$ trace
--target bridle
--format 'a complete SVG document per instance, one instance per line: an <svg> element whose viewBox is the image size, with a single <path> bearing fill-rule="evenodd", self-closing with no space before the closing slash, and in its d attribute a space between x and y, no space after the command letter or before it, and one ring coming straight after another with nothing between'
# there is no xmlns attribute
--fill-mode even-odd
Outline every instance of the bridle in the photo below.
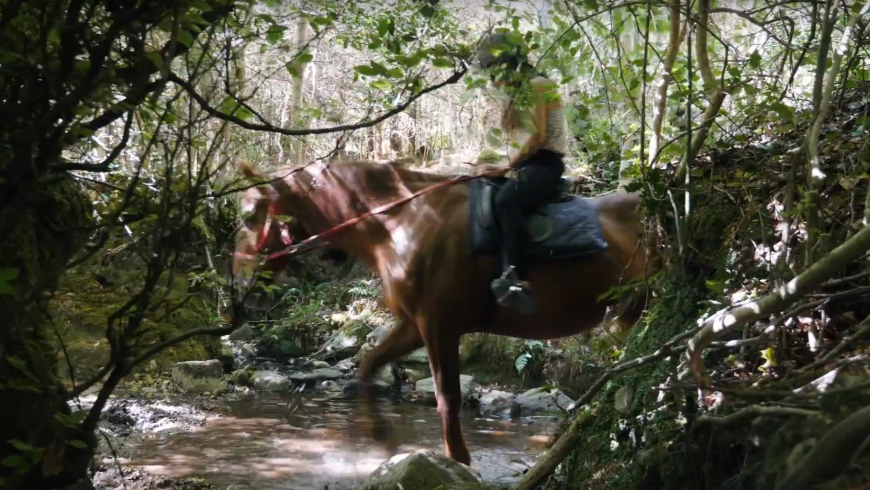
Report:
<svg viewBox="0 0 870 490"><path fill-rule="evenodd" d="M359 216L346 221L325 231L307 238L298 243L294 244L289 232L286 228L282 231L281 238L285 248L279 251L268 254L265 258L264 263L282 257L294 255L312 250L326 244L324 239L375 215L381 214L433 190L450 186L483 177L479 175L457 175L449 179L426 187L397 200L378 207ZM259 236L254 255L237 252L233 256L249 259L256 258L266 246L270 236L272 221L269 216L276 216L279 210L280 197L272 201L267 212L267 222ZM294 169L282 178L307 168L316 162L311 162L305 166ZM309 186L308 190L302 198L307 199L310 195L314 186ZM328 168L329 162L324 165L323 172ZM284 231L288 232L285 236Z"/></svg>

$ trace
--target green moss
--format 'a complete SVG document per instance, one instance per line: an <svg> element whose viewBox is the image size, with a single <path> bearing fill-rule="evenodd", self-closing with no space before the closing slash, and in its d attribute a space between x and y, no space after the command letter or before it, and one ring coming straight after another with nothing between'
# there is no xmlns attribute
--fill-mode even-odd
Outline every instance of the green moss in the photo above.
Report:
<svg viewBox="0 0 870 490"><path fill-rule="evenodd" d="M110 316L123 306L140 285L144 275L135 259L127 259L109 256L110 252L106 251L85 264L70 270L61 282L61 291L52 303L51 309L55 324L70 356L77 380L84 379L96 373L108 360L109 348L106 338L106 329ZM216 322L214 308L201 296L188 290L186 281L175 279L168 294L168 305L183 305L169 311L157 309L143 323L140 330L142 334L136 340L136 348L145 348L193 329L206 327ZM217 357L220 353L220 340L216 337L198 336L163 350L153 358L160 368L169 368L176 362L190 360L205 360ZM63 377L68 379L68 370L64 369Z"/></svg>
<svg viewBox="0 0 870 490"><path fill-rule="evenodd" d="M664 381L676 367L679 358L674 356L667 360L631 371L609 383L596 399L597 414L583 434L588 434L562 465L560 471L566 478L568 485L592 489L614 489L629 490L653 488L660 490L689 488L676 457L668 453L668 447L683 429L671 414L660 413L655 410L675 404L673 400L658 403L653 387ZM662 297L658 298L643 321L630 332L621 360L628 360L652 353L673 336L682 332L698 317L699 301L704 298L702 289L690 283L679 273L673 272L663 278ZM622 415L614 409L615 394L623 387L632 395L629 415ZM643 438L642 445L637 444L641 433ZM644 423L638 421L638 415L643 415Z"/></svg>

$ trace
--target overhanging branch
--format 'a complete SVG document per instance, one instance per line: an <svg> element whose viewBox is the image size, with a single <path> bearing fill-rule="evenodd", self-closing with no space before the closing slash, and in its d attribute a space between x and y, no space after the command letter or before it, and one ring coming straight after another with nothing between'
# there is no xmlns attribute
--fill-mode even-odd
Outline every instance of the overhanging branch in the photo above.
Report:
<svg viewBox="0 0 870 490"><path fill-rule="evenodd" d="M457 83L466 72L467 68L462 68L445 80L437 84L430 86L411 96L404 102L375 118L357 123L323 128L287 129L270 124L251 123L233 115L225 113L211 106L207 100L195 90L192 84L173 73L169 73L168 80L176 84L188 93L200 106L206 112L215 117L237 125L245 129L275 133L290 136L301 136L349 131L374 126L405 110L416 100L427 94L438 90L448 85Z"/></svg>

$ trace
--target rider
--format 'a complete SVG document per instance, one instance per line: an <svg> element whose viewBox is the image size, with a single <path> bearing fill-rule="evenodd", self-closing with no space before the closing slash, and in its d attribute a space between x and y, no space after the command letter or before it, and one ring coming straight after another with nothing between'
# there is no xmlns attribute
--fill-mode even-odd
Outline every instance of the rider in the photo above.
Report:
<svg viewBox="0 0 870 490"><path fill-rule="evenodd" d="M477 174L492 176L502 176L510 170L515 171L515 179L509 180L499 191L495 198L495 209L504 242L504 274L492 282L491 287L500 306L511 306L524 313L534 313L535 305L529 292L532 288L527 279L524 249L528 241L524 221L528 213L557 197L565 167L563 157L567 152L567 124L557 84L535 70L528 60L524 46L511 43L508 35L497 33L489 36L478 49L477 60L480 67L488 71L491 82L508 90L509 95L502 114L501 126L509 141L518 142L519 150L510 152L508 166L481 165ZM496 45L500 48L510 47L494 56L491 48Z"/></svg>

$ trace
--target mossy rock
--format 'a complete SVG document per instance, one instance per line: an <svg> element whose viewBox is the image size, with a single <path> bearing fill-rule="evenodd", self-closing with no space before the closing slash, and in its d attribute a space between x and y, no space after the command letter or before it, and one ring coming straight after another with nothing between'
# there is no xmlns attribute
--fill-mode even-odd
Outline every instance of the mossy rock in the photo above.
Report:
<svg viewBox="0 0 870 490"><path fill-rule="evenodd" d="M479 481L465 466L432 451L425 450L409 454L403 454L395 456L376 469L359 490L432 490L445 485L452 485L456 488L468 488L462 485L479 485Z"/></svg>
<svg viewBox="0 0 870 490"><path fill-rule="evenodd" d="M664 381L677 365L678 355L667 360L641 367L611 381L590 405L597 412L584 429L584 436L577 447L562 464L558 472L566 478L566 485L594 489L644 490L649 489L664 490L693 488L685 482L698 481L698 475L687 475L685 462L668 449L684 430L676 421L676 417L662 414L656 410L663 407L679 413L678 401L673 399L659 402L653 387ZM693 324L698 314L700 300L704 299L704 289L693 284L678 272L672 272L661 278L663 294L651 307L645 319L629 333L621 360L629 360L655 352L661 345ZM616 408L616 394L621 390L632 395L622 414ZM644 422L637 421L642 414ZM643 436L642 446L637 442Z"/></svg>

